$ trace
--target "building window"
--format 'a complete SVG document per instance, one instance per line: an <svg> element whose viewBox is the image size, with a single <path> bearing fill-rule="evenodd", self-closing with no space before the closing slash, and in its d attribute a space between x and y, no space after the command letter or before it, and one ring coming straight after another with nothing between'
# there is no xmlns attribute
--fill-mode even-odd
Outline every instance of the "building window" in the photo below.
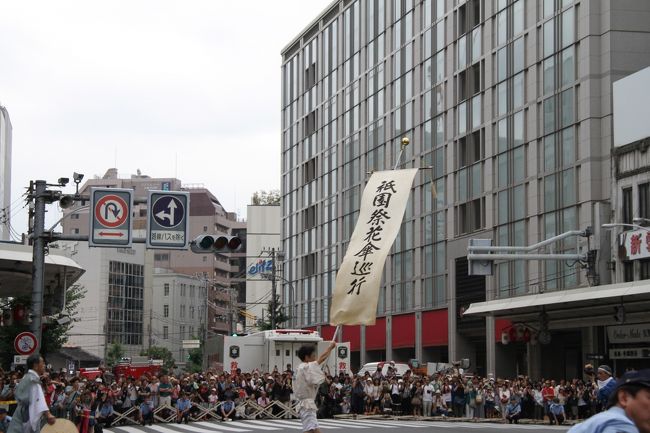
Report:
<svg viewBox="0 0 650 433"><path fill-rule="evenodd" d="M622 189L622 223L627 224L632 224L633 220L633 208L632 191L632 187Z"/></svg>
<svg viewBox="0 0 650 433"><path fill-rule="evenodd" d="M187 296L186 295L186 284L180 284L181 291L180 295L183 297Z"/></svg>
<svg viewBox="0 0 650 433"><path fill-rule="evenodd" d="M106 327L107 340L125 345L141 345L143 332L143 312L144 266L136 264L114 261L109 261L108 287L107 323Z"/></svg>
<svg viewBox="0 0 650 433"><path fill-rule="evenodd" d="M203 231L204 233L208 231L208 226L203 226Z"/></svg>
<svg viewBox="0 0 650 433"><path fill-rule="evenodd" d="M157 253L155 254L154 255L154 261L168 261L169 259L169 254L167 253Z"/></svg>
<svg viewBox="0 0 650 433"><path fill-rule="evenodd" d="M639 196L638 204L639 202L638 216L641 218L646 219L650 218L650 183L644 183L638 185L638 198ZM648 223L648 221L643 221L643 223Z"/></svg>
<svg viewBox="0 0 650 433"><path fill-rule="evenodd" d="M73 228L72 230L73 234L79 234L80 232L79 228Z"/></svg>
<svg viewBox="0 0 650 433"><path fill-rule="evenodd" d="M164 283L164 296L169 296L169 290L170 286L169 283Z"/></svg>
<svg viewBox="0 0 650 433"><path fill-rule="evenodd" d="M634 281L634 262L630 261L627 261L623 262L623 276L624 282L629 282Z"/></svg>
<svg viewBox="0 0 650 433"><path fill-rule="evenodd" d="M169 337L169 327L167 326L163 326L163 339L167 340Z"/></svg>
<svg viewBox="0 0 650 433"><path fill-rule="evenodd" d="M163 308L163 317L165 317L165 318L169 317L169 305L165 304Z"/></svg>
<svg viewBox="0 0 650 433"><path fill-rule="evenodd" d="M147 215L147 210L146 208L143 208L139 209L139 216L142 217L146 217Z"/></svg>
<svg viewBox="0 0 650 433"><path fill-rule="evenodd" d="M185 339L185 327L184 325L180 325L179 330L179 337L181 340Z"/></svg>
<svg viewBox="0 0 650 433"><path fill-rule="evenodd" d="M484 220L483 213L482 199L479 198L467 203L464 203L457 207L458 225L458 230L459 234L469 233L481 229Z"/></svg>
<svg viewBox="0 0 650 433"><path fill-rule="evenodd" d="M190 306L189 311L190 315L190 319L194 319L194 316L195 310L194 306Z"/></svg>
<svg viewBox="0 0 650 433"><path fill-rule="evenodd" d="M181 305L180 308L180 317L183 318L185 317L186 307L185 305Z"/></svg>
<svg viewBox="0 0 650 433"><path fill-rule="evenodd" d="M190 297L195 297L195 287L194 285L190 285Z"/></svg>
<svg viewBox="0 0 650 433"><path fill-rule="evenodd" d="M70 218L73 219L79 219L79 213L74 213L70 215Z"/></svg>
<svg viewBox="0 0 650 433"><path fill-rule="evenodd" d="M641 280L650 279L650 259L646 259L642 260L639 260L639 279Z"/></svg>

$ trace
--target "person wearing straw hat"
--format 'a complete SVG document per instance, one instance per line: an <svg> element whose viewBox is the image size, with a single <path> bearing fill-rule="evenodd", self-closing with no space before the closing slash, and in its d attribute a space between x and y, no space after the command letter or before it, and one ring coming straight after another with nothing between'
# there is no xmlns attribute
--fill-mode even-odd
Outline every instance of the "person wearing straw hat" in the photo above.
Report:
<svg viewBox="0 0 650 433"><path fill-rule="evenodd" d="M317 358L316 355L316 347L312 345L306 345L301 347L298 351L298 356L302 363L298 366L294 382L294 392L296 397L299 401L298 408L304 432L320 433L317 417L317 408L315 400L319 385L325 380L325 375L321 369L321 366L327 359L332 350L336 347L336 342L332 341L327 349Z"/></svg>
<svg viewBox="0 0 650 433"><path fill-rule="evenodd" d="M42 387L40 378L45 372L45 363L42 357L37 353L29 356L26 363L28 371L16 387L15 392L15 398L19 402L8 429L6 433L36 433L40 432L41 426L41 419L45 416L47 423L51 425L55 423L56 419L50 412L46 402Z"/></svg>

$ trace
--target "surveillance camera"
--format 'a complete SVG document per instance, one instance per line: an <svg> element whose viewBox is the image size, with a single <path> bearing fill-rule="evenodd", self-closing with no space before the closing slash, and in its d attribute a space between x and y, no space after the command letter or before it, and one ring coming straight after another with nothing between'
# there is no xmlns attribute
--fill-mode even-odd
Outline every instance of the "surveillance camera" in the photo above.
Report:
<svg viewBox="0 0 650 433"><path fill-rule="evenodd" d="M84 177L84 174L79 173L75 172L73 174L73 179L75 183L80 183Z"/></svg>
<svg viewBox="0 0 650 433"><path fill-rule="evenodd" d="M63 177L62 177L58 179L58 184L62 186L64 186L68 184L69 182L69 178Z"/></svg>

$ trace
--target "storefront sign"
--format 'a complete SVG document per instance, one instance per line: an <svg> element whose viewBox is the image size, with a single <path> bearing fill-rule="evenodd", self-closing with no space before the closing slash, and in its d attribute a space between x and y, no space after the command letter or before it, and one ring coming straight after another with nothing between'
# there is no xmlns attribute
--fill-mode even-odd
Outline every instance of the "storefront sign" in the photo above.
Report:
<svg viewBox="0 0 650 433"><path fill-rule="evenodd" d="M249 276L254 276L259 274L268 273L272 272L273 264L272 259L263 259L265 260L260 259L260 260L249 267L248 272Z"/></svg>
<svg viewBox="0 0 650 433"><path fill-rule="evenodd" d="M623 348L619 349L610 349L610 359L629 359L650 358L650 348Z"/></svg>
<svg viewBox="0 0 650 433"><path fill-rule="evenodd" d="M623 343L627 343L650 342L650 323L646 323L644 324L640 324L616 326L611 326L607 328L609 342L618 344Z"/></svg>
<svg viewBox="0 0 650 433"><path fill-rule="evenodd" d="M650 258L650 231L646 230L637 230L633 231L628 231L624 232L619 235L619 254L623 260L633 260Z"/></svg>

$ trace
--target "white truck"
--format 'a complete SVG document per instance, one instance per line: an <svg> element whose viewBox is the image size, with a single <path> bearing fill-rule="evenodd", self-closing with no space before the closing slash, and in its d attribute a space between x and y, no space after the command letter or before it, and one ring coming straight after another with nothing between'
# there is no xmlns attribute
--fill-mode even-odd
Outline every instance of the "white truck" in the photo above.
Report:
<svg viewBox="0 0 650 433"><path fill-rule="evenodd" d="M217 336L216 358L222 360L224 370L233 372L239 368L243 372L252 372L256 370L262 372L285 371L289 363L294 371L301 362L296 353L302 345L316 344L318 353L322 353L329 345L329 341L324 341L317 331L306 330L278 329L276 330L263 331L244 336ZM337 375L341 372L350 375L350 342L345 343L338 343L323 366L324 371L332 375Z"/></svg>

